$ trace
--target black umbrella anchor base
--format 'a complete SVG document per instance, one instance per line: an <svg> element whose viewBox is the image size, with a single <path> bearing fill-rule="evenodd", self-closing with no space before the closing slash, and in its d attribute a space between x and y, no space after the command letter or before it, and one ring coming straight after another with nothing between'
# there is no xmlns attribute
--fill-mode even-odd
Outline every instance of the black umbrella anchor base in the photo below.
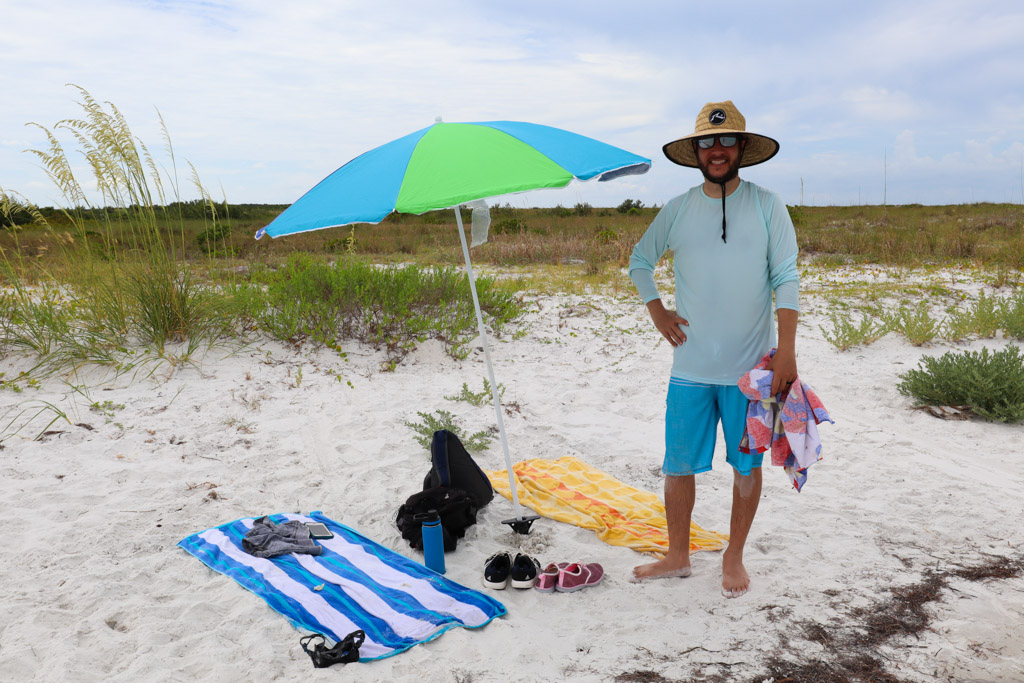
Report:
<svg viewBox="0 0 1024 683"><path fill-rule="evenodd" d="M520 518L514 518L502 521L502 524L508 524L517 534L528 534L534 521L535 521L541 517L538 515L530 515Z"/></svg>

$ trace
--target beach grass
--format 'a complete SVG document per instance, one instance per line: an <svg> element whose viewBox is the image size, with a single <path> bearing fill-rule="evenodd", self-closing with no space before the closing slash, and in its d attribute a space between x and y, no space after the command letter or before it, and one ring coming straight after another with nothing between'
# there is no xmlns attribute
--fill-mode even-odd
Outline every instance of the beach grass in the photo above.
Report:
<svg viewBox="0 0 1024 683"><path fill-rule="evenodd" d="M87 91L79 88L81 116L62 120L52 128L36 125L46 138L46 148L31 150L71 208L44 212L5 191L0 199L0 212L10 224L5 230L10 241L0 246L5 307L10 312L0 333L0 353L9 348L33 351L39 358L39 372L65 371L86 363L101 363L124 371L136 365L138 357L168 357L168 345L184 344L176 360L188 359L200 346L217 344L236 316L228 298L196 277L197 264L187 258L185 243L188 238L181 216L174 216L174 205L180 191L171 139L164 128L165 148L171 170L164 173L144 143L135 137L116 105L98 103ZM71 136L89 171L88 181L77 175L57 131ZM206 207L205 226L217 227L218 215L194 168L190 180ZM94 182L106 206L90 207L82 185ZM30 227L12 224L15 217L26 213L33 219Z"/></svg>
<svg viewBox="0 0 1024 683"><path fill-rule="evenodd" d="M254 321L256 328L278 339L293 343L307 340L340 349L342 341L357 341L386 351L387 365L391 368L419 344L428 339L440 340L451 357L462 359L468 354L467 344L478 332L467 279L454 268L447 266L428 268L414 265L381 267L354 256L342 257L333 261L307 254L292 255L281 268L252 268L245 283L237 283L225 289L244 303L245 315ZM521 315L522 307L512 288L500 284L492 277L482 275L475 280L482 313L486 313L493 333L500 335L504 327Z"/></svg>

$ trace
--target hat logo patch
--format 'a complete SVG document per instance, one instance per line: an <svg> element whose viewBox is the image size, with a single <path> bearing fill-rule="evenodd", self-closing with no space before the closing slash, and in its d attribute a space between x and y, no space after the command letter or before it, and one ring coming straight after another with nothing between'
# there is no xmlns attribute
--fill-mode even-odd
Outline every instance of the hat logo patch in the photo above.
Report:
<svg viewBox="0 0 1024 683"><path fill-rule="evenodd" d="M710 114L708 120L713 125L720 125L726 122L726 115L723 109L714 109Z"/></svg>

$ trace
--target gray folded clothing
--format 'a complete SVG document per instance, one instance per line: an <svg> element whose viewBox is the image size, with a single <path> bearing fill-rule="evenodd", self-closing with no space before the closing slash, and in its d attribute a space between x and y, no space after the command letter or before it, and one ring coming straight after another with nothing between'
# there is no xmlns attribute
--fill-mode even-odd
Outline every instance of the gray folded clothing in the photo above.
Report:
<svg viewBox="0 0 1024 683"><path fill-rule="evenodd" d="M322 548L310 537L308 529L301 521L289 521L279 525L274 523L265 516L255 520L252 528L246 534L242 541L242 547L248 553L261 558L269 558L288 553L298 553L314 555L321 555Z"/></svg>

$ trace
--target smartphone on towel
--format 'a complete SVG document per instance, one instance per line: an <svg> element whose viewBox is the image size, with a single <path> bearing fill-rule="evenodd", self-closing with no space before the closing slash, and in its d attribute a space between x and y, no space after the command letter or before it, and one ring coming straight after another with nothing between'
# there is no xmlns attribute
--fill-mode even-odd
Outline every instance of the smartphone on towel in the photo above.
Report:
<svg viewBox="0 0 1024 683"><path fill-rule="evenodd" d="M311 538L318 539L329 539L334 537L334 534L327 528L325 524L318 522L307 522L305 525L309 531Z"/></svg>

